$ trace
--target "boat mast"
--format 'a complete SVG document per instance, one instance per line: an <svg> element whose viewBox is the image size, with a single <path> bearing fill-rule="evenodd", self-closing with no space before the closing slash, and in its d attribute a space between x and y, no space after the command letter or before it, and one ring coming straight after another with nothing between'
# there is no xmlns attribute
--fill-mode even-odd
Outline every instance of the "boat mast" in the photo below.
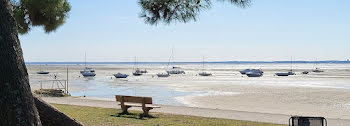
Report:
<svg viewBox="0 0 350 126"><path fill-rule="evenodd" d="M174 57L174 47L172 47L172 55L173 67L173 69L175 64Z"/></svg>
<svg viewBox="0 0 350 126"><path fill-rule="evenodd" d="M203 61L202 65L203 63L202 70L203 72L204 70L204 55L203 57Z"/></svg>
<svg viewBox="0 0 350 126"><path fill-rule="evenodd" d="M136 55L134 58L134 63L133 70L135 70L136 64Z"/></svg>
<svg viewBox="0 0 350 126"><path fill-rule="evenodd" d="M168 68L172 59L173 62L173 65L172 70L174 67L174 58L173 49L174 47L172 45L172 52L169 58L167 66Z"/></svg>
<svg viewBox="0 0 350 126"><path fill-rule="evenodd" d="M85 53L85 69L86 67L86 51Z"/></svg>
<svg viewBox="0 0 350 126"><path fill-rule="evenodd" d="M293 72L293 60L291 55L291 72Z"/></svg>
<svg viewBox="0 0 350 126"><path fill-rule="evenodd" d="M314 67L316 70L317 68L318 63L316 62L318 62L316 57Z"/></svg>
<svg viewBox="0 0 350 126"><path fill-rule="evenodd" d="M167 68L169 68L170 63L172 56L172 54L171 54L168 61Z"/></svg>

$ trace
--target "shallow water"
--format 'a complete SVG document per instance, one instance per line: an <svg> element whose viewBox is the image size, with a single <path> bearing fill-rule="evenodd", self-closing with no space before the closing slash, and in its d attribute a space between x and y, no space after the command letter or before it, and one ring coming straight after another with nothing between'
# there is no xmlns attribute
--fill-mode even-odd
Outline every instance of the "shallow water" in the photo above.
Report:
<svg viewBox="0 0 350 126"><path fill-rule="evenodd" d="M154 74L165 72L166 68L166 64L139 64L138 67L142 69L147 69L149 73L139 76L132 76L134 64L108 64L88 65L96 70L96 76L91 78L85 78L80 75L79 71L85 67L81 65L61 65L63 64L56 65L50 64L41 67L45 70L51 72L49 75L37 75L36 72L39 71L39 65L33 64L28 65L29 75L32 88L38 88L39 80L48 80L53 79L53 74L57 74L59 79L66 79L66 69L69 68L69 74L70 94L73 96L83 96L114 99L114 95L132 95L153 97L155 104L180 105L188 104L181 98L193 96L235 95L235 93L229 92L220 92L209 88L201 90L212 85L222 85L223 87L233 85L241 85L274 87L275 86L288 87L335 88L343 88L350 89L350 64L318 64L317 66L326 72L320 73L312 73L311 69L316 68L315 64L293 64L293 69L298 75L286 77L273 76L277 72L286 72L291 68L290 64L279 63L259 64L226 64L208 63L203 67L201 63L191 63L187 64L177 64L176 66L183 68L186 73L185 75L173 75L167 78L159 78ZM237 71L248 68L253 68L262 69L264 73L263 77L251 78L241 74ZM131 75L126 79L117 79L112 75L119 72ZM197 74L203 70L211 72L214 76L202 77ZM43 88L48 88L52 87L51 82L45 82ZM302 71L310 71L310 74L306 75L301 74ZM200 90L196 87L203 87Z"/></svg>

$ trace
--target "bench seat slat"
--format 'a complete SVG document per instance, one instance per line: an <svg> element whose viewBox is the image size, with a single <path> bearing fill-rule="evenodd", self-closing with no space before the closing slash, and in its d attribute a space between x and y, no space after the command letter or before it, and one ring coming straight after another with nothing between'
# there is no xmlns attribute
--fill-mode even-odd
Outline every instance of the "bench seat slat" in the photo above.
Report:
<svg viewBox="0 0 350 126"><path fill-rule="evenodd" d="M124 102L128 102L139 103L145 102L145 104L152 104L152 98L150 97L144 97L134 96L130 96L116 95L116 101L117 101L121 102L123 97Z"/></svg>
<svg viewBox="0 0 350 126"><path fill-rule="evenodd" d="M138 107L142 107L142 104L133 103L126 102L123 104L127 106ZM154 108L160 108L160 106L157 106L149 104L144 104L147 106L145 107ZM121 105L119 102L118 105Z"/></svg>

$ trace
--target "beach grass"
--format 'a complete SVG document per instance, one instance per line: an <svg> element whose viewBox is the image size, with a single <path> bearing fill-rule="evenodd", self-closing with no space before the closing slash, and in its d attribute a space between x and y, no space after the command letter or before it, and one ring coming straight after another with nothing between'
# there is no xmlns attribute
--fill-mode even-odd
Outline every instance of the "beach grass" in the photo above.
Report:
<svg viewBox="0 0 350 126"><path fill-rule="evenodd" d="M128 111L132 114L127 115L123 115L117 116L122 111L119 109L105 108L91 107L70 105L52 104L54 106L64 113L88 126L286 126L284 125L278 124L264 123L248 121L244 121L225 119L211 118L191 116L159 113L150 113L154 118L140 118L140 114L142 114L142 111Z"/></svg>

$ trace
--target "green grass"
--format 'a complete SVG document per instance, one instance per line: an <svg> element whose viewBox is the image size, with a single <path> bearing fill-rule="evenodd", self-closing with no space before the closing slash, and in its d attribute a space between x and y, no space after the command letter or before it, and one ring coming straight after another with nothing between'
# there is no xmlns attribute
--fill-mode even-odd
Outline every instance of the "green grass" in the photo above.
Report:
<svg viewBox="0 0 350 126"><path fill-rule="evenodd" d="M73 118L81 122L87 126L159 126L218 126L285 126L285 125L265 123L254 122L248 121L242 121L226 119L209 118L192 116L179 115L158 113L149 113L155 118L146 118L140 119L139 116L143 111L128 111L132 114L126 115L116 116L122 111L119 109L111 109L105 108L89 107L69 105L52 104L61 111Z"/></svg>

